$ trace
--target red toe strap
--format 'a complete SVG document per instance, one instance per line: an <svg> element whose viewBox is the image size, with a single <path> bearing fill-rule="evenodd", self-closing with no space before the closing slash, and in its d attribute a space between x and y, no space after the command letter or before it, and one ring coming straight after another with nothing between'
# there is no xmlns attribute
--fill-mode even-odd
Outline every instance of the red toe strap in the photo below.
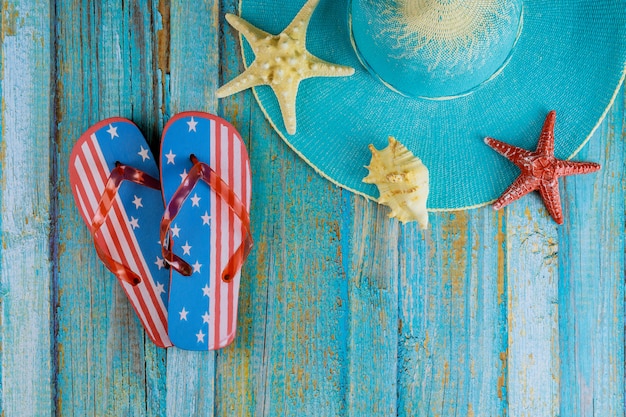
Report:
<svg viewBox="0 0 626 417"><path fill-rule="evenodd" d="M115 260L96 243L96 234L104 223L111 209L116 196L123 181L130 181L156 190L160 190L160 184L158 180L135 168L124 165L118 162L115 167L111 172L95 213L91 223L91 233L98 256L109 270L122 280L136 286L141 281L140 277L126 266Z"/></svg>
<svg viewBox="0 0 626 417"><path fill-rule="evenodd" d="M172 221L178 214L184 202L198 182L202 179L216 193L219 198L226 202L231 211L241 220L245 235L242 242L230 258L221 275L223 281L228 282L233 279L237 271L241 268L253 245L250 229L250 218L247 210L239 198L209 165L198 160L195 156L191 154L190 158L193 164L187 176L173 195L166 209L162 219L160 232L161 242L166 242ZM168 245L163 245L162 250L163 256L170 266L185 276L190 276L193 268L186 262L171 251Z"/></svg>

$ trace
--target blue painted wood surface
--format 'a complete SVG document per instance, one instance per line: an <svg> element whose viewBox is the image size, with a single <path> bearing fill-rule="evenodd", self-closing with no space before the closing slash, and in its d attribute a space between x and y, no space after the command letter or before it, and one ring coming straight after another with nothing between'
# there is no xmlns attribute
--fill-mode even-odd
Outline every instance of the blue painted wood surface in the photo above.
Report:
<svg viewBox="0 0 626 417"><path fill-rule="evenodd" d="M622 90L608 116L578 158L600 162L604 169L598 174L567 178L562 184L566 225L559 227L549 220L537 196L530 196L497 213L488 207L464 212L431 214L431 228L425 231L387 219L385 208L331 186L296 156L269 127L249 91L217 102L215 88L241 71L237 34L222 21L225 12L236 12L237 0L187 2L162 0L149 2L2 0L0 24L0 408L3 416L180 416L203 415L228 416L616 416L624 414L624 245L625 213L624 180L625 96ZM248 145L254 177L252 220L256 246L243 271L237 339L220 353L156 349L146 337L117 283L96 257L89 236L72 201L66 171L69 151L82 131L102 118L119 115L135 120L156 152L162 126L174 112L193 109L218 112L238 126Z"/></svg>

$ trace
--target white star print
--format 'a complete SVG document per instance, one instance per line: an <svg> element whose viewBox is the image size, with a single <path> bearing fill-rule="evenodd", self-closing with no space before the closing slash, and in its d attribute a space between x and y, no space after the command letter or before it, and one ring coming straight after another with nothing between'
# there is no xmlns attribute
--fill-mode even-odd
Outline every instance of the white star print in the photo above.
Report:
<svg viewBox="0 0 626 417"><path fill-rule="evenodd" d="M131 220L129 222L130 225L132 226L133 230L140 227L138 223L138 219L135 218L131 216Z"/></svg>
<svg viewBox="0 0 626 417"><path fill-rule="evenodd" d="M183 307L183 309L179 312L180 318L180 320L184 320L187 321L187 314L190 312L186 311L185 307Z"/></svg>
<svg viewBox="0 0 626 417"><path fill-rule="evenodd" d="M193 197L191 199L192 203L192 207L196 206L199 207L199 202L201 199L201 197L198 197L196 192Z"/></svg>
<svg viewBox="0 0 626 417"><path fill-rule="evenodd" d="M142 158L142 161L145 161L146 159L150 159L149 155L148 154L148 149L144 149L143 146L140 146L140 152L138 152L138 156L139 154Z"/></svg>
<svg viewBox="0 0 626 417"><path fill-rule="evenodd" d="M209 288L208 284L204 284L206 285L202 288L203 293L203 297L204 296L210 297L210 286Z"/></svg>
<svg viewBox="0 0 626 417"><path fill-rule="evenodd" d="M200 263L196 260L195 264L192 265L193 269L193 273L201 273L201 270L202 264L198 264Z"/></svg>
<svg viewBox="0 0 626 417"><path fill-rule="evenodd" d="M208 215L208 211L205 211L205 214L202 216L201 217L203 221L203 225L210 225L211 216Z"/></svg>
<svg viewBox="0 0 626 417"><path fill-rule="evenodd" d="M188 175L186 168L185 168L183 172L180 174L179 174L181 178L181 183L183 182Z"/></svg>
<svg viewBox="0 0 626 417"><path fill-rule="evenodd" d="M136 209L139 209L139 207L143 207L142 202L142 198L140 198L135 195L134 194L134 199L132 203L136 206Z"/></svg>
<svg viewBox="0 0 626 417"><path fill-rule="evenodd" d="M197 123L199 123L195 121L193 117L190 118L192 119L188 122L187 123L189 127L189 132L193 132L191 131L197 132L196 129Z"/></svg>
<svg viewBox="0 0 626 417"><path fill-rule="evenodd" d="M173 228L170 228L170 230L172 234L173 237L180 237L179 234L179 233L181 229L179 228L178 227L176 223Z"/></svg>
<svg viewBox="0 0 626 417"><path fill-rule="evenodd" d="M113 127L112 124L109 124L109 128L107 131L107 133L109 133L111 137L111 139L114 139L115 137L119 137L118 133L117 132L117 127Z"/></svg>
<svg viewBox="0 0 626 417"><path fill-rule="evenodd" d="M203 323L207 323L208 325L210 317L208 313L208 310L207 313L206 311L202 317L203 319Z"/></svg>
<svg viewBox="0 0 626 417"><path fill-rule="evenodd" d="M156 286L155 291L158 295L165 293L164 285L160 283L159 282Z"/></svg>
<svg viewBox="0 0 626 417"><path fill-rule="evenodd" d="M196 335L198 344L199 343L204 343L204 338L205 334L204 334L201 329Z"/></svg>
<svg viewBox="0 0 626 417"><path fill-rule="evenodd" d="M155 263L157 266L159 270L160 270L165 267L164 260L157 256L156 259ZM160 245L160 242L159 243Z"/></svg>
<svg viewBox="0 0 626 417"><path fill-rule="evenodd" d="M172 150L170 149L169 153L164 156L167 158L167 164L171 164L175 165L175 161L174 160L176 156L177 155L173 154Z"/></svg>
<svg viewBox="0 0 626 417"><path fill-rule="evenodd" d="M184 246L182 246L184 256L185 255L190 255L190 249L193 247L189 245L187 241Z"/></svg>

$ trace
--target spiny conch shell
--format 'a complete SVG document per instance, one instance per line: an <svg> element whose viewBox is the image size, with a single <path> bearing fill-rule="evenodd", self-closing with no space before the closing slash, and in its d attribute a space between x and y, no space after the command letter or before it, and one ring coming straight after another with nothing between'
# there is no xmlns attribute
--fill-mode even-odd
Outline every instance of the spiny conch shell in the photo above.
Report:
<svg viewBox="0 0 626 417"><path fill-rule="evenodd" d="M372 145L368 145L373 155L370 165L366 167L371 172L362 181L366 183L374 184L379 188L380 196L377 202L392 208L389 217L395 218L404 223L412 221L417 221L422 229L426 229L428 225L428 215L426 205L429 192L429 176L427 167L403 145L390 135L388 147L379 151Z"/></svg>

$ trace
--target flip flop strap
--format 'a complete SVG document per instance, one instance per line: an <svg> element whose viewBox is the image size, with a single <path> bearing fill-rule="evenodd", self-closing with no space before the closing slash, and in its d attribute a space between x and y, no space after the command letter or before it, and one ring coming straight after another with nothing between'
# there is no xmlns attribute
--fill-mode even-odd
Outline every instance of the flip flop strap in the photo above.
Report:
<svg viewBox="0 0 626 417"><path fill-rule="evenodd" d="M96 234L104 223L112 207L120 186L124 180L129 181L160 191L160 184L158 180L143 172L135 168L117 162L115 167L110 174L96 210L91 222L91 233L98 256L109 270L122 280L134 286L141 282L141 278L134 272L126 266L115 260L96 243Z"/></svg>
<svg viewBox="0 0 626 417"><path fill-rule="evenodd" d="M179 213L183 204L199 181L203 180L222 200L226 202L230 210L241 220L245 235L241 243L230 258L221 275L221 279L225 282L231 281L243 264L253 245L253 241L250 229L250 218L247 210L239 198L214 170L208 165L198 160L194 154L189 157L194 165L173 195L166 209L162 219L160 232L161 242L166 242L171 223ZM190 276L193 268L185 261L173 253L167 245L162 245L162 253L164 258L170 266L184 276Z"/></svg>

